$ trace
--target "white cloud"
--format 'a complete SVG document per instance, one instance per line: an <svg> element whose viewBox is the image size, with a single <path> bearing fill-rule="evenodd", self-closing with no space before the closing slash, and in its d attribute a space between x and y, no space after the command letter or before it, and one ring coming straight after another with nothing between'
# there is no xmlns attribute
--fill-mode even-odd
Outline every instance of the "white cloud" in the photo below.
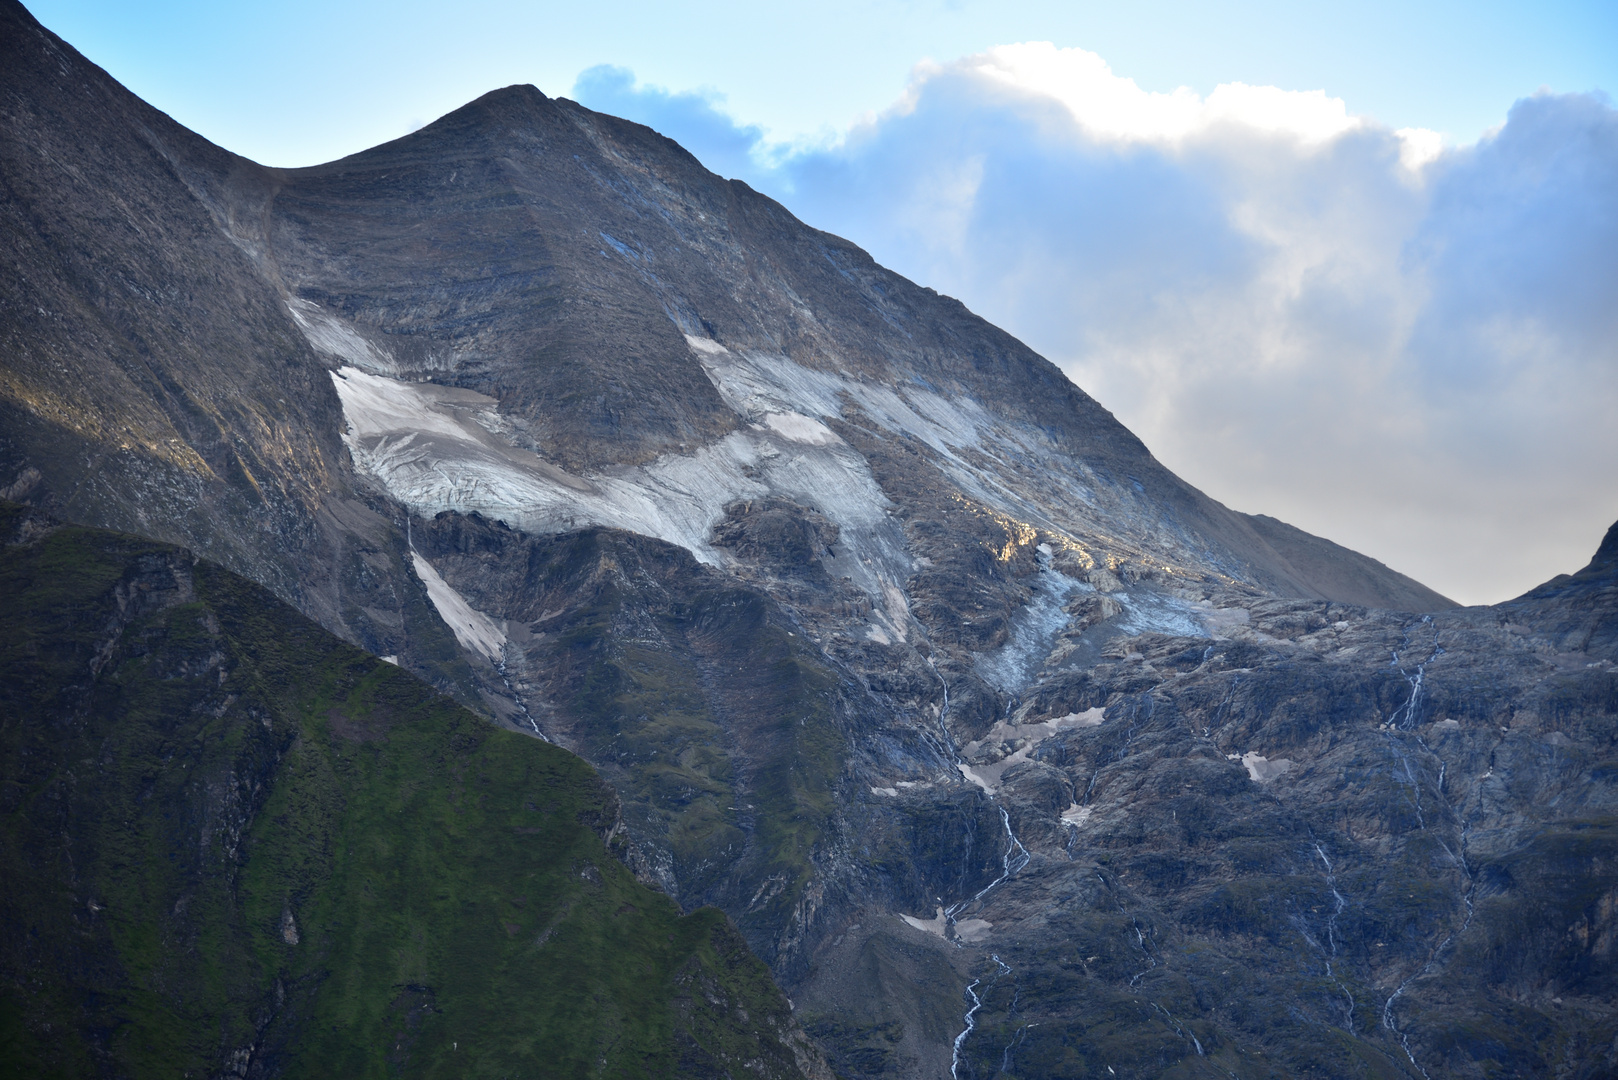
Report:
<svg viewBox="0 0 1618 1080"><path fill-rule="evenodd" d="M1221 84L1205 99L1186 86L1167 93L1142 91L1132 79L1115 75L1100 55L1076 48L1060 49L1048 42L1030 42L996 47L956 65L957 69L1003 87L1061 102L1084 132L1093 138L1171 143L1187 139L1219 125L1235 124L1270 133L1289 135L1306 143L1320 143L1360 126L1360 119L1349 116L1343 100L1327 97L1323 90L1299 92L1237 83Z"/></svg>
<svg viewBox="0 0 1618 1080"><path fill-rule="evenodd" d="M1400 140L1400 162L1410 172L1419 172L1427 165L1438 159L1443 150L1443 136L1438 132L1422 128L1401 128L1394 133Z"/></svg>
<svg viewBox="0 0 1618 1080"><path fill-rule="evenodd" d="M897 106L853 128L839 145L790 155L769 167L718 139L739 173L813 224L856 240L887 266L960 299L1058 363L1186 478L1237 509L1269 513L1373 555L1464 602L1496 601L1584 563L1618 510L1618 230L1618 112L1597 96L1539 94L1519 102L1502 128L1469 147L1447 149L1432 131L1383 128L1322 93L1228 84L1207 95L1145 92L1089 52L1028 43L918 70ZM664 94L655 123L684 142ZM715 142L712 109L691 132ZM633 116L635 97L621 93L611 104Z"/></svg>

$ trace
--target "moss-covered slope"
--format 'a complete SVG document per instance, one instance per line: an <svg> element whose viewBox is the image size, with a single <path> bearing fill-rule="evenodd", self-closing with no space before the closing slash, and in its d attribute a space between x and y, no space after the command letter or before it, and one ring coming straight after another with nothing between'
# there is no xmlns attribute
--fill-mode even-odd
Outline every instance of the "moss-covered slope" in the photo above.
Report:
<svg viewBox="0 0 1618 1080"><path fill-rule="evenodd" d="M557 537L531 537L480 518L446 514L416 525L416 544L474 607L505 615L510 659L529 679L514 675L514 686L543 713L545 732L593 762L621 797L632 852L626 862L688 907L711 903L730 911L756 953L789 978L803 969L806 923L830 901L816 871L836 855L838 785L846 785L849 729L871 720L857 714L846 684L766 594L706 569L674 545L616 530L585 530Z"/></svg>
<svg viewBox="0 0 1618 1080"><path fill-rule="evenodd" d="M636 883L610 852L616 801L584 762L557 748L491 727L403 672L343 644L254 585L178 549L114 533L51 526L3 505L0 523L0 861L0 1074L23 1075L793 1076L820 1071L791 1024L786 1001L719 911L682 916L672 902Z"/></svg>

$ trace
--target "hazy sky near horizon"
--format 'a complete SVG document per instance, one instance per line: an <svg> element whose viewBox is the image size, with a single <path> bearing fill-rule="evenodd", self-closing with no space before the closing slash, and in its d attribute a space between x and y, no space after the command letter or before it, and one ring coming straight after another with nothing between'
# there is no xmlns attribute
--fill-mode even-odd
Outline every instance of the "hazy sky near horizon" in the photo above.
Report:
<svg viewBox="0 0 1618 1080"><path fill-rule="evenodd" d="M273 6L54 0L29 5L43 22L146 99L225 147L275 166L316 163L396 137L494 87L522 81L663 130L715 170L771 193L809 223L851 238L893 269L960 299L1048 356L1141 436L1164 463L1235 509L1271 514L1370 554L1463 602L1495 602L1584 563L1618 510L1618 116L1605 92L1618 90L1618 4L1151 4L1133 5L830 2L802 8L733 3L582 5L281 2Z"/></svg>

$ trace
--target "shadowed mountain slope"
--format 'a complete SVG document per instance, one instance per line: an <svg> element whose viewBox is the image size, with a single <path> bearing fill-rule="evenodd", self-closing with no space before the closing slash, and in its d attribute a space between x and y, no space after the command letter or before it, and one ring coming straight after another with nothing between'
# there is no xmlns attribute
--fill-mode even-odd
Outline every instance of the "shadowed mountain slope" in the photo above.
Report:
<svg viewBox="0 0 1618 1080"><path fill-rule="evenodd" d="M254 183L264 170L213 146L135 98L7 0L0 8L0 224L7 256L0 270L0 496L27 500L67 518L181 543L259 582L347 639L382 655L401 655L417 673L474 700L471 677L452 639L404 568L402 528L357 495L341 434L342 412L323 365L287 313L285 299L229 236L191 185L198 177L237 176Z"/></svg>
<svg viewBox="0 0 1618 1080"><path fill-rule="evenodd" d="M8 882L0 898L0 1071L8 1075L453 1076L713 1076L828 1075L790 1019L788 1004L722 914L710 908L683 917L668 899L635 882L608 849L618 834L616 798L580 759L537 740L496 730L401 671L343 644L251 583L172 547L120 534L62 526L0 503L0 770L0 852Z"/></svg>
<svg viewBox="0 0 1618 1080"><path fill-rule="evenodd" d="M977 969L986 987L965 1075L1067 1076L1114 1068L1117 1075L1608 1076L1618 1067L1618 993L1609 959L1618 940L1618 815L1618 560L1612 559L1614 527L1590 566L1501 605L1416 617L1315 601L1260 601L1215 641L1150 633L1116 641L1088 670L1052 677L1032 692L986 763L1019 749L1027 762L1001 774L1015 829L1032 858L998 893L956 915L991 920L997 961ZM1045 738L1038 721L1098 708L1100 723Z"/></svg>

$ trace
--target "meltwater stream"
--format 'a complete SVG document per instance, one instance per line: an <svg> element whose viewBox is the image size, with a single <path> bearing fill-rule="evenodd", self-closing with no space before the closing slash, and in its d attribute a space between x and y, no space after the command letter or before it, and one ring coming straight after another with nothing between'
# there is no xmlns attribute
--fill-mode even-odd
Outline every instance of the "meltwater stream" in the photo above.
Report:
<svg viewBox="0 0 1618 1080"><path fill-rule="evenodd" d="M1326 924L1326 938L1329 951L1325 961L1326 976L1332 979L1339 990L1344 994L1347 1004L1345 1011L1346 1028L1351 1035L1355 1033L1354 1018L1355 998L1333 969L1339 950L1338 944L1337 921L1347 906L1347 902L1337 887L1333 864L1318 841L1312 840L1314 850L1325 869L1325 879L1336 905Z"/></svg>
<svg viewBox="0 0 1618 1080"><path fill-rule="evenodd" d="M957 902L944 910L946 934L955 921L955 916L969 905L977 902L1026 866L1031 859L1031 855L1016 835L1010 824L1008 811L998 801L993 793L985 791L986 795L999 812L1008 844L1002 859L1002 872L999 876L968 899ZM964 1016L964 1028L952 1043L951 1080L958 1080L958 1069L962 1047L975 1027L975 1015L983 1005L977 988L982 980L974 979L965 990L971 1003ZM939 679L943 692L943 701L938 720L944 747L959 769L964 765L948 728L949 698L948 684L929 657L927 662ZM993 959L1000 970L991 978L990 986L1013 970L994 954Z"/></svg>
<svg viewBox="0 0 1618 1080"><path fill-rule="evenodd" d="M1399 761L1411 789L1419 828L1426 832L1427 825L1421 801L1420 782L1404 744L1405 736L1413 737L1422 750L1437 757L1416 730L1418 713L1425 687L1425 668L1445 652L1439 641L1439 629L1428 614L1420 622L1433 629L1432 645L1428 658L1417 665L1413 674L1404 668L1402 661L1411 644L1411 634L1407 631L1399 648L1393 651L1391 663L1409 683L1411 692L1405 704L1395 711L1384 725L1391 750ZM1439 845L1462 873L1467 885L1462 898L1465 913L1460 927L1444 937L1419 968L1400 983L1384 1003L1381 1018L1383 1028L1398 1039L1412 1066L1425 1078L1430 1075L1414 1056L1408 1033L1397 1025L1395 1013L1396 1005L1411 984L1435 969L1454 942L1466 933L1473 919L1477 883L1466 857L1466 847L1469 828L1463 808L1460 817L1460 837L1457 851L1440 838ZM1437 792L1442 808L1450 809L1443 789L1448 766L1440 760Z"/></svg>
<svg viewBox="0 0 1618 1080"><path fill-rule="evenodd" d="M975 1015L982 1006L982 1000L976 989L982 980L974 979L968 986L965 992L972 1002L964 1017L965 1027L954 1041L952 1049L951 1072L952 1080L957 1080L960 1055L965 1041L975 1028ZM996 955L991 956L999 969L990 980L990 986L1006 975L1010 974L1012 969Z"/></svg>

